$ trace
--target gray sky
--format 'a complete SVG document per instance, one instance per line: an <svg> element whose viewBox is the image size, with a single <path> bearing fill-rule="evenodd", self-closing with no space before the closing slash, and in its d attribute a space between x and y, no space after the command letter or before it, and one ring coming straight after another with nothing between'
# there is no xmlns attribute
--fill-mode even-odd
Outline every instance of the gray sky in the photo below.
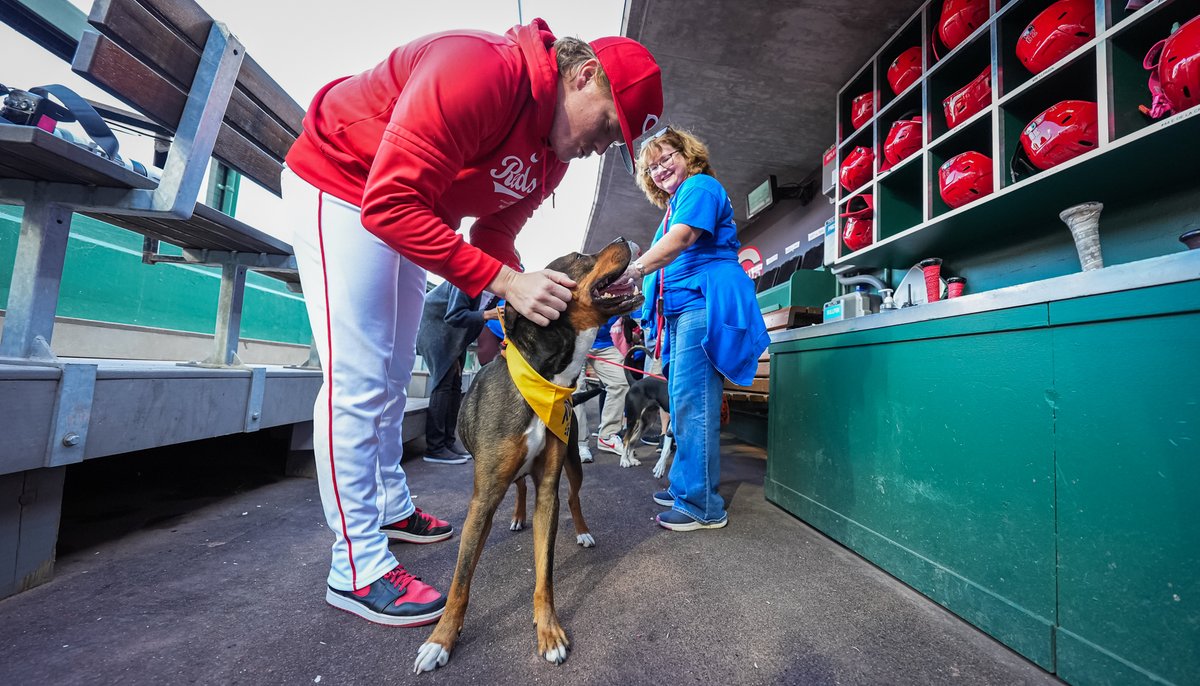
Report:
<svg viewBox="0 0 1200 686"><path fill-rule="evenodd" d="M260 64L304 107L318 88L334 78L364 70L383 59L395 46L427 33L460 28L479 29L502 33L519 22L517 0L422 0L418 2L391 0L294 0L288 3L259 0L198 0L213 17L226 23ZM528 269L540 268L553 259L580 247L595 192L599 157L573 162L550 207L549 201L537 211L516 241ZM574 35L586 40L622 33L624 0L522 0L521 10L524 23L541 16L558 36ZM87 97L109 102L113 100L70 72L66 65L30 43L5 26L0 26L0 44L24 40L31 60L0 75L0 82L20 88L54 82L66 84ZM278 221L280 199L244 180L237 216L255 226L289 240L288 228ZM140 140L123 142L122 155L146 161L151 156ZM91 0L70 0L86 12Z"/></svg>

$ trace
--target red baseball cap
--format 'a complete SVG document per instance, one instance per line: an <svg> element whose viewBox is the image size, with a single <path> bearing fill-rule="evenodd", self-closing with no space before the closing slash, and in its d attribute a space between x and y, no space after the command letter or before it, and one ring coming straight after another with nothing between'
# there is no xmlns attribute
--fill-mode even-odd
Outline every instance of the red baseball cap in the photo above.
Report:
<svg viewBox="0 0 1200 686"><path fill-rule="evenodd" d="M590 43L610 83L616 110L620 122L624 142L617 149L628 172L632 174L634 170L632 152L635 141L657 125L663 113L663 95L660 69L650 52L638 42L625 37L604 37Z"/></svg>

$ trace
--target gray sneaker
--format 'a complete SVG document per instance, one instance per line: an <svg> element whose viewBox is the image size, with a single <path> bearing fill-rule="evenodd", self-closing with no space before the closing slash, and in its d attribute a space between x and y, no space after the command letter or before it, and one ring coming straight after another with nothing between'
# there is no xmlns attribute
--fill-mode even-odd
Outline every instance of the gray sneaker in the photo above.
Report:
<svg viewBox="0 0 1200 686"><path fill-rule="evenodd" d="M427 462L450 465L461 464L465 463L470 460L470 456L457 453L447 447L443 447L437 450L427 452L423 459Z"/></svg>

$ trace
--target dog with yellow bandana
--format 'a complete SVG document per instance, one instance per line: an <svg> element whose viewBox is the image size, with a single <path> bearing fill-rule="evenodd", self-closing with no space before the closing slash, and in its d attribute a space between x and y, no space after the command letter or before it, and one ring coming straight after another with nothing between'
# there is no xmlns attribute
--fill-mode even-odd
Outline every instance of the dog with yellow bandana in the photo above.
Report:
<svg viewBox="0 0 1200 686"><path fill-rule="evenodd" d="M595 543L583 520L578 497L583 475L570 397L598 330L611 316L629 313L644 302L637 284L621 278L638 247L619 238L595 254L573 253L556 259L547 268L565 273L577 283L565 313L542 328L507 307L503 319L508 344L503 358L494 359L479 374L463 400L457 424L463 445L475 458L474 491L461 532L458 560L443 614L429 639L420 647L413 671L431 671L447 662L462 628L469 597L471 580L498 507L510 484L529 475L537 489L533 520L535 584L533 606L540 655L556 665L566 659L570 643L555 613L552 578L553 548L559 520L559 485L561 471L566 471L570 487L568 501L577 531L577 543L589 547Z"/></svg>

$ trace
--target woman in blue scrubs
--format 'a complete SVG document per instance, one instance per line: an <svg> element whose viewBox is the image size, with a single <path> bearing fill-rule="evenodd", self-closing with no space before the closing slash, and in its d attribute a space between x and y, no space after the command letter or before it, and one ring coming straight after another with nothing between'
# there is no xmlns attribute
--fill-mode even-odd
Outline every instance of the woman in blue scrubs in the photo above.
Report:
<svg viewBox="0 0 1200 686"><path fill-rule="evenodd" d="M667 211L649 250L630 266L630 276L641 277L649 306L648 321L665 320L671 358L668 386L677 452L669 475L670 489L654 494L655 501L672 509L657 516L657 522L666 529L681 531L724 527L728 521L724 501L717 491L720 469L720 414L724 377L741 386L753 382L758 360L770 341L756 300L754 284L740 266L733 208L727 192L712 174L706 146L690 133L668 127L642 145L637 180L650 202Z"/></svg>

